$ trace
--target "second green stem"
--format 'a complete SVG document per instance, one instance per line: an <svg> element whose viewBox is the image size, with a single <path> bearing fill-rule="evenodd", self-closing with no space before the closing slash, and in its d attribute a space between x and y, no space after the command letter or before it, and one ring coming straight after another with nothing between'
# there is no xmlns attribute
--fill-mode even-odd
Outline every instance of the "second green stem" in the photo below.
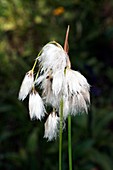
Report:
<svg viewBox="0 0 113 170"><path fill-rule="evenodd" d="M68 151L69 165L69 170L72 170L72 148L71 135L71 116L69 113L68 118Z"/></svg>
<svg viewBox="0 0 113 170"><path fill-rule="evenodd" d="M61 99L60 104L60 114L59 112L60 116L60 126L59 139L59 170L62 170L62 136L63 126L62 128L63 124L63 99Z"/></svg>

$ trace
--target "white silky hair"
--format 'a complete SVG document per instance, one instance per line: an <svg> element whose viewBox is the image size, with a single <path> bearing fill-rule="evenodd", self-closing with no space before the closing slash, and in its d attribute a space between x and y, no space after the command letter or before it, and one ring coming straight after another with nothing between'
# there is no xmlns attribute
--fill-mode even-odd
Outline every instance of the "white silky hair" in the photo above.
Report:
<svg viewBox="0 0 113 170"><path fill-rule="evenodd" d="M62 94L62 89L64 81L64 71L59 70L57 71L53 74L52 88L53 93L55 96L59 96L57 95Z"/></svg>
<svg viewBox="0 0 113 170"><path fill-rule="evenodd" d="M89 103L90 105L90 97L89 92L90 86L88 83L86 78L80 73L69 68L67 62L68 64L69 59L66 53L60 45L58 46L55 44L49 43L43 47L42 52L39 58L40 68L41 66L41 73L40 71L41 76L36 80L36 84L41 84L41 88L43 89L43 98L45 102L46 103L51 105L57 109L55 110L59 110L60 101L63 96L64 104L64 109L63 107L64 113L64 118L66 118L67 117L69 113L73 115L77 114L79 112L86 112L87 114Z"/></svg>
<svg viewBox="0 0 113 170"><path fill-rule="evenodd" d="M59 123L60 119L59 118L55 112L51 112L53 113L50 113L45 123L45 129L44 138L47 138L49 142L50 141L53 140L54 138L55 140L59 131Z"/></svg>
<svg viewBox="0 0 113 170"><path fill-rule="evenodd" d="M66 69L65 73L60 70L57 71L53 74L48 76L48 78L45 78L45 75L40 76L37 82L41 83L41 87L43 90L43 98L45 102L46 103L56 108L56 110L59 110L60 101L62 97L64 101L63 116L65 120L70 112L71 115L75 115L78 113L88 112L88 107L90 103L90 97L89 92L90 86L87 81L87 80L82 74L77 71L71 70L73 69L66 68ZM51 76L51 81L50 79Z"/></svg>
<svg viewBox="0 0 113 170"><path fill-rule="evenodd" d="M68 58L67 54L63 49L61 46L58 46L54 44L47 44L43 47L42 52L42 53L39 57L40 66L42 67L41 71L48 72L50 70L52 70L53 73L57 71L58 70L64 70L65 66L66 68Z"/></svg>
<svg viewBox="0 0 113 170"><path fill-rule="evenodd" d="M90 94L89 96L90 85L88 83L86 78L80 73L76 71L72 70L68 68L66 70L64 85L64 93L63 91L64 95L64 118L66 118L67 117L69 113L73 115L77 115L75 114L85 112L87 113L88 111L88 107L90 103Z"/></svg>
<svg viewBox="0 0 113 170"><path fill-rule="evenodd" d="M67 96L63 96L63 116L64 120L67 118L70 113L71 109L70 108L70 103Z"/></svg>
<svg viewBox="0 0 113 170"><path fill-rule="evenodd" d="M68 93L72 94L85 93L89 93L90 86L87 81L87 80L82 74L77 71L72 70L70 69L66 69L65 79L65 83L64 88L65 86L64 91L64 95L65 93L69 94ZM88 97L87 94L86 96Z"/></svg>
<svg viewBox="0 0 113 170"><path fill-rule="evenodd" d="M35 119L35 118L40 120L44 117L46 112L42 98L40 96L36 90L34 90L30 93L29 98L29 111L30 117L31 119Z"/></svg>
<svg viewBox="0 0 113 170"><path fill-rule="evenodd" d="M29 72L27 72L22 82L19 93L18 99L23 101L27 96L30 92L33 86L34 79L33 72L31 69Z"/></svg>
<svg viewBox="0 0 113 170"><path fill-rule="evenodd" d="M46 77L45 74L44 75L40 75L35 81L35 85L37 85L41 84Z"/></svg>
<svg viewBox="0 0 113 170"><path fill-rule="evenodd" d="M58 94L57 96L53 93L52 86L53 79L52 75L46 75L46 76L44 75L46 74L42 75L36 80L36 85L39 85L40 83L40 87L42 90L42 97L45 103L50 105L56 108L60 107L59 106Z"/></svg>
<svg viewBox="0 0 113 170"><path fill-rule="evenodd" d="M44 137L48 139L48 141L54 140L57 136L59 131L60 119L56 113L56 112L60 113L60 101L63 100L63 124L64 122L63 130L65 127L65 121L69 114L74 115L74 116L78 113L88 112L88 108L90 103L90 96L89 92L90 90L90 86L87 81L87 80L82 74L77 71L70 69L71 65L69 58L67 54L64 50L61 45L55 42L52 42L45 45L37 59L39 62L39 70L34 82L33 69L26 73L26 74L21 85L18 98L23 101L29 93L29 110L30 118L33 119L37 119L41 120L45 115L46 111L44 104L46 105L50 105L56 110L49 114L49 115L45 123L45 128ZM42 99L34 87L35 85L39 85L41 90L42 90ZM37 78L38 74L40 76Z"/></svg>
<svg viewBox="0 0 113 170"><path fill-rule="evenodd" d="M71 101L72 105L71 103L71 109L70 113L73 115L77 115L75 114L80 113L86 112L87 114L88 110L87 105L85 100L82 94L80 93L78 94L73 96L72 100Z"/></svg>

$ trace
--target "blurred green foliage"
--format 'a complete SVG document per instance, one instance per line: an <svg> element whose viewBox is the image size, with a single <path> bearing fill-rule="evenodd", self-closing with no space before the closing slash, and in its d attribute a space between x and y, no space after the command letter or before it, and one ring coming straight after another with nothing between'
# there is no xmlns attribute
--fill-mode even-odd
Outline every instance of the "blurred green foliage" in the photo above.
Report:
<svg viewBox="0 0 113 170"><path fill-rule="evenodd" d="M91 85L91 108L88 115L78 115L72 118L72 136L73 158L73 170L113 170L113 87L113 37L113 4L112 0L102 0L98 1L94 0L86 0L82 1L78 0L54 0L56 1L48 0L0 0L0 114L1 118L0 125L0 169L13 170L22 170L26 169L31 170L58 170L58 140L52 142L48 142L43 138L44 124L45 119L41 122L37 121L30 121L27 107L28 99L22 104L18 99L18 92L24 74L29 70L42 46L51 40L56 40L63 46L67 25L70 25L69 46L70 48L69 53L73 69L78 70L86 77ZM63 134L63 170L68 170L67 136L67 127Z"/></svg>

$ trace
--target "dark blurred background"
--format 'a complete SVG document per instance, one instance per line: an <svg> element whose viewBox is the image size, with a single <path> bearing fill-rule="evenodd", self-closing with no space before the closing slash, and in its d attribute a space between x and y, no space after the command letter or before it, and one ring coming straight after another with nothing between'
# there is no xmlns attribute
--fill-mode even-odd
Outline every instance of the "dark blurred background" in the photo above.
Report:
<svg viewBox="0 0 113 170"><path fill-rule="evenodd" d="M91 107L88 115L84 114L72 117L72 136L73 158L73 170L113 170L113 0L83 0L85 1L76 0L0 0L0 169L3 170L58 170L58 138L56 141L50 142L43 138L44 130L44 120L40 121L31 121L28 112L28 97L23 103L18 100L18 92L23 78L26 72L31 68L36 57L41 48L48 42L52 40L57 40L63 47L67 26L70 25L69 46L69 54L73 69L81 72L88 80L91 85ZM63 135L63 170L68 170L67 131L67 125Z"/></svg>

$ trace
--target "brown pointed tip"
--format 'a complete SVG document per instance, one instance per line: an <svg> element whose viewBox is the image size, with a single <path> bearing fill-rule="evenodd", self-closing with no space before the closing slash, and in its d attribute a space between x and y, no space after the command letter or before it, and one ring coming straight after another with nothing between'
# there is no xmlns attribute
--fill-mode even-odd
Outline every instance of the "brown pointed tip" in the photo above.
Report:
<svg viewBox="0 0 113 170"><path fill-rule="evenodd" d="M67 28L66 35L64 45L64 50L67 54L69 50L68 38L69 36L69 31L70 27L69 24Z"/></svg>

